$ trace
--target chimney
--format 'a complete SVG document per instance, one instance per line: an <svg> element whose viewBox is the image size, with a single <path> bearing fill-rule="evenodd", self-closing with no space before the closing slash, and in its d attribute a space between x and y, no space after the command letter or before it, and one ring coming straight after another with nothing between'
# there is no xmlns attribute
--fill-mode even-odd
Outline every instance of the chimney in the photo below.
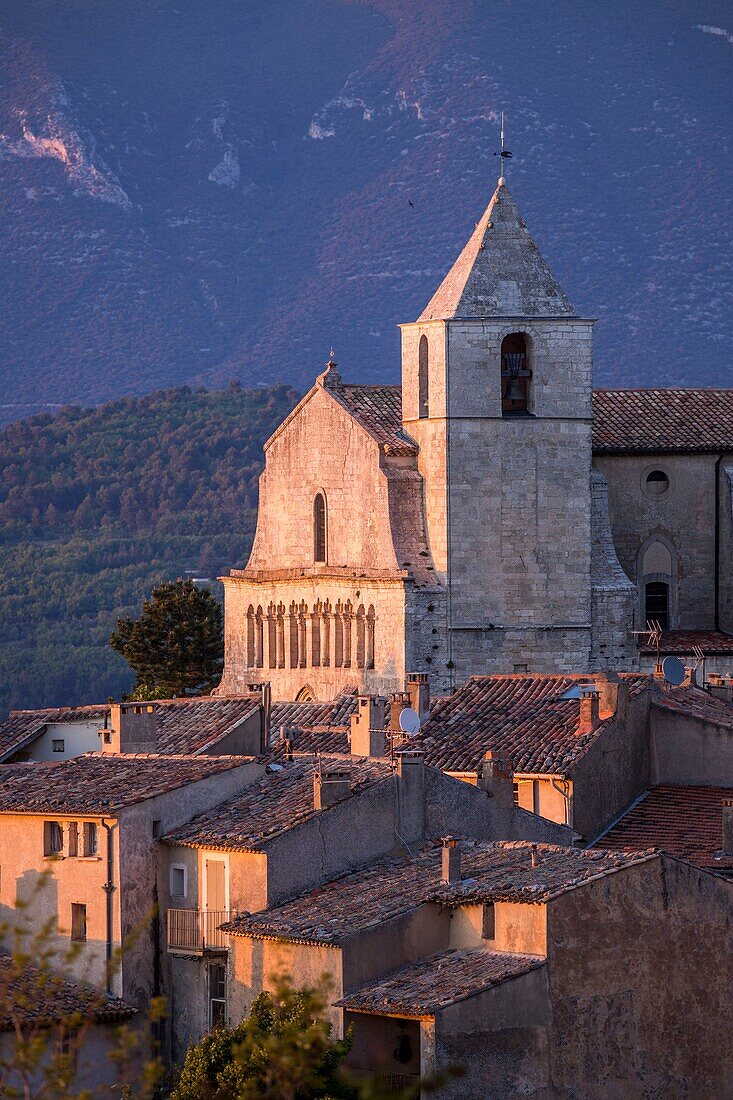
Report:
<svg viewBox="0 0 733 1100"><path fill-rule="evenodd" d="M707 687L710 695L727 703L733 703L733 683L729 680L725 680L720 674L709 673Z"/></svg>
<svg viewBox="0 0 733 1100"><path fill-rule="evenodd" d="M418 749L403 748L395 753L397 784L396 810L398 839L407 846L422 843L425 836L425 788L426 780L424 758L424 753Z"/></svg>
<svg viewBox="0 0 733 1100"><path fill-rule="evenodd" d="M540 862L540 857L537 845L532 843L530 851L531 857L531 864L532 868L536 868Z"/></svg>
<svg viewBox="0 0 733 1100"><path fill-rule="evenodd" d="M367 757L383 757L386 752L386 743L385 728L387 700L380 696L358 696L356 712L350 716L350 751L352 755Z"/></svg>
<svg viewBox="0 0 733 1100"><path fill-rule="evenodd" d="M496 799L497 806L506 809L512 809L514 804L513 789L513 762L509 756L496 751L487 751L481 763L479 770L477 785L486 792L489 797Z"/></svg>
<svg viewBox="0 0 733 1100"><path fill-rule="evenodd" d="M442 849L441 882L447 884L454 884L462 881L461 868L461 845L459 839L451 836L442 838Z"/></svg>
<svg viewBox="0 0 733 1100"><path fill-rule="evenodd" d="M685 671L685 677L681 685L683 687L698 687L697 666L693 665L691 666L686 666Z"/></svg>
<svg viewBox="0 0 733 1100"><path fill-rule="evenodd" d="M396 732L400 732L399 717L402 710L411 706L411 698L409 692L391 692L389 698L388 730Z"/></svg>
<svg viewBox="0 0 733 1100"><path fill-rule="evenodd" d="M425 673L416 673L407 673L406 684L407 690L410 700L410 705L420 717L421 724L428 720L430 711L430 693L429 676Z"/></svg>
<svg viewBox="0 0 733 1100"><path fill-rule="evenodd" d="M261 722L261 746L260 751L263 752L269 747L270 741L271 707L271 684L268 680L263 682L251 683L247 685L249 692L254 695L259 695L262 709Z"/></svg>
<svg viewBox="0 0 733 1100"><path fill-rule="evenodd" d="M623 718L627 707L629 695L629 686L627 682L620 679L616 672L602 672L595 675L595 687L599 694L599 717L601 721L617 716Z"/></svg>
<svg viewBox="0 0 733 1100"><path fill-rule="evenodd" d="M599 706L600 702L600 694L593 685L583 685L581 690L579 723L576 732L578 736L592 732L597 728L600 722Z"/></svg>
<svg viewBox="0 0 733 1100"><path fill-rule="evenodd" d="M321 771L316 771L313 778L314 790L314 809L323 810L348 797L351 792L350 772L342 769L325 769Z"/></svg>
<svg viewBox="0 0 733 1100"><path fill-rule="evenodd" d="M723 800L722 845L722 854L729 856L733 856L733 798L726 798Z"/></svg>
<svg viewBox="0 0 733 1100"><path fill-rule="evenodd" d="M110 721L109 726L99 731L102 743L101 748L102 753L155 753L157 749L157 737L156 704L150 703L127 702L111 705Z"/></svg>

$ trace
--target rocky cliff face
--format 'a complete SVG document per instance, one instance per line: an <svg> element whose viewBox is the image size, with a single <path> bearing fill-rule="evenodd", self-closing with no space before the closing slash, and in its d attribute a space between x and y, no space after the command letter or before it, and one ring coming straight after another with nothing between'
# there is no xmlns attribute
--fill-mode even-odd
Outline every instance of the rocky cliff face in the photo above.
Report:
<svg viewBox="0 0 733 1100"><path fill-rule="evenodd" d="M3 181L0 281L4 319L0 344L0 419L7 420L52 402L93 402L173 383L287 380L304 387L320 368L331 342L348 377L376 381L398 380L397 322L417 317L483 211L497 175L497 111L508 111L511 186L534 237L579 313L597 317L597 384L725 384L732 382L723 351L731 341L731 313L725 298L730 250L730 150L725 140L733 29L721 0L660 0L656 3L518 0L252 0L113 0L4 0L0 5L0 165Z"/></svg>

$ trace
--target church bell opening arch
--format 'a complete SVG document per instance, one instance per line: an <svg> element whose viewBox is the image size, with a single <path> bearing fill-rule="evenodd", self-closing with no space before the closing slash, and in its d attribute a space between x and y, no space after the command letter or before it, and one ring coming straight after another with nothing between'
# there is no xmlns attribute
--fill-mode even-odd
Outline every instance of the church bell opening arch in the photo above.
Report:
<svg viewBox="0 0 733 1100"><path fill-rule="evenodd" d="M530 340L527 333L513 330L502 338L500 359L501 381L502 416L532 416L531 387L532 372L530 366Z"/></svg>

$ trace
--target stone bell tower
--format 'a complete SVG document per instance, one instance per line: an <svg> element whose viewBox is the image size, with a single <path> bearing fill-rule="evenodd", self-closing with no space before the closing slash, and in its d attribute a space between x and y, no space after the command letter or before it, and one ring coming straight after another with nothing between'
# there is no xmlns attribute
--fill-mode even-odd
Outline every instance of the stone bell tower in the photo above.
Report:
<svg viewBox="0 0 733 1100"><path fill-rule="evenodd" d="M591 644L591 473L592 321L579 318L532 240L503 178L468 242L417 322L402 326L403 428L419 445L418 465L424 480L426 519L430 549L438 578L446 587L446 664L457 684L473 672L574 671L589 667Z"/></svg>

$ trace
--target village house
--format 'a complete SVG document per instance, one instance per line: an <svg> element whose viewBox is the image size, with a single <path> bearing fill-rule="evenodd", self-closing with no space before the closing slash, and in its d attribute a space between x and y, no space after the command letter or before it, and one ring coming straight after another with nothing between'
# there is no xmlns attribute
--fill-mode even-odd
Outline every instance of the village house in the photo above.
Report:
<svg viewBox="0 0 733 1100"><path fill-rule="evenodd" d="M253 692L233 699L217 699L206 697L14 711L0 725L0 763L31 761L55 762L91 752L133 753L146 752L183 755L256 755L263 751L269 735L269 688L258 684Z"/></svg>
<svg viewBox="0 0 733 1100"><path fill-rule="evenodd" d="M120 999L106 997L53 973L46 966L41 969L0 953L0 1087L4 1095L24 1096L28 1087L33 1096L41 1096L55 1058L61 1055L67 1057L74 1076L69 1089L75 1096L87 1089L90 1096L127 1082L131 1084L146 1052L145 1043L135 1031L136 1010ZM128 1028L125 1037L117 1034L121 1026ZM133 1068L130 1059L137 1059Z"/></svg>
<svg viewBox="0 0 733 1100"><path fill-rule="evenodd" d="M476 838L525 838L571 844L572 832L518 808L513 803L511 781L498 760L489 755L477 786L471 787L424 765L422 753L403 748L394 757L367 755L271 756L265 773L234 798L208 810L164 836L161 880L168 883L168 896L161 895L161 903L167 910L167 987L170 991L174 1060L220 1019L235 1021L240 1001L229 957L230 939L219 927L239 913L267 909L345 873L390 856L417 851L427 840L460 830Z"/></svg>
<svg viewBox="0 0 733 1100"><path fill-rule="evenodd" d="M332 1020L337 1034L353 1023L356 1032L350 1059L357 1071L382 1073L393 1085L406 1085L449 1065L463 1066L466 1074L440 1095L468 1100L533 1094L624 1099L640 1094L692 1098L725 1096L733 1071L733 1054L727 1038L733 993L723 961L729 956L732 883L656 851L619 853L522 842L460 842L449 837L443 843L335 880L280 906L236 918L228 927L232 951L231 1014L239 1019L270 975L284 968L301 983L312 983L324 972L330 976L333 992Z"/></svg>
<svg viewBox="0 0 733 1100"><path fill-rule="evenodd" d="M58 926L51 943L61 950L73 943L77 951L70 965L69 978L140 1008L148 1007L151 996L163 992L156 907L160 900L157 879L158 838L196 814L245 789L265 768L245 757L118 755L94 754L57 763L27 763L0 767L0 918L4 924L39 928L49 920ZM121 967L112 965L123 947Z"/></svg>

